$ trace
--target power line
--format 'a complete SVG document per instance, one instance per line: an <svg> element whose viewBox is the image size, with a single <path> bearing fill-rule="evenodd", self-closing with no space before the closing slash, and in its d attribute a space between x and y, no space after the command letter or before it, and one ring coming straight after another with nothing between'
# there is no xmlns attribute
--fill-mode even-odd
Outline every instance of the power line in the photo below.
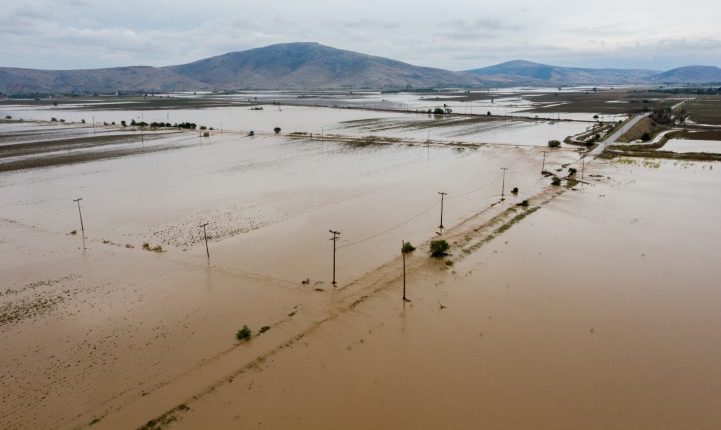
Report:
<svg viewBox="0 0 721 430"><path fill-rule="evenodd" d="M378 237L384 235L405 225L413 221L418 218L427 213L438 205L440 203L435 203L429 207L425 209L421 212L406 220L388 229L383 231L361 239L357 240L353 242L338 246L339 249L353 246L361 243Z"/></svg>

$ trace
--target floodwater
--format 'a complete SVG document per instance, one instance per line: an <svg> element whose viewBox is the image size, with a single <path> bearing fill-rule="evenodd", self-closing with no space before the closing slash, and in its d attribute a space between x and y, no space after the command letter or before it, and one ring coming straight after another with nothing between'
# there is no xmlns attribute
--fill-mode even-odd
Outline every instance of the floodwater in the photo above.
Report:
<svg viewBox="0 0 721 430"><path fill-rule="evenodd" d="M721 426L721 361L721 318L718 311L721 295L716 248L721 238L714 216L721 208L718 184L721 174L708 163L662 163L661 167L595 164L591 172L611 176L561 196L447 270L430 263L411 273L407 280L410 302L402 303L399 279L391 280L368 300L347 308L288 348L267 356L258 365L186 403L188 410L175 413L172 428L231 427L321 429L341 427L351 429L375 428L604 429L648 429L671 428L716 429ZM413 255L412 261L428 257Z"/></svg>
<svg viewBox="0 0 721 430"><path fill-rule="evenodd" d="M336 296L332 285L332 245L328 229L341 230L337 256L338 292L396 255L403 239L419 244L434 236L440 222L440 191L449 193L444 201L443 224L450 227L499 201L506 166L505 191L518 186L519 196L508 196L502 207L511 206L549 185L540 175L542 152L535 147L506 145L467 148L405 144L359 146L325 140L296 140L271 134L249 137L239 133L216 134L206 139L189 132L153 140L154 147L171 146L168 150L143 152L141 142L123 143L138 150L130 155L0 173L0 275L3 279L0 300L0 341L4 344L0 424L8 428L43 427L71 428L140 403L144 409L129 420L151 418L166 405L174 404L253 356L236 344L234 334L244 323L256 330L265 325L273 327L263 348L271 348L321 318ZM577 160L576 152L559 150L546 157L547 167ZM159 403L147 399L161 387L174 387ZM210 256L208 263L200 225L207 222ZM162 246L162 253L143 249L143 244ZM84 232L80 228L77 197L82 209ZM175 139L189 140L176 149ZM103 146L82 151L104 151Z"/></svg>
<svg viewBox="0 0 721 430"><path fill-rule="evenodd" d="M683 153L721 153L721 141L707 140L676 139L675 139L669 139L666 144L665 143L661 150Z"/></svg>
<svg viewBox="0 0 721 430"><path fill-rule="evenodd" d="M110 144L68 149L68 163L0 172L0 367L0 428L136 428L172 409L177 427L356 428L465 428L479 425L495 428L717 428L721 422L718 393L720 329L715 248L720 239L713 215L719 211L719 169L712 163L586 163L585 182L554 187L540 173L544 150L513 134L503 145L461 146L423 144L426 130L407 121L433 121L421 115L284 106L255 111L239 108L198 110L210 126L222 116L231 126L204 139L193 132L146 136L145 142L117 127L99 128L94 133L128 133L137 140L117 144L128 151L95 160ZM367 127L392 124L379 135L415 138L390 144L360 144L323 139L296 139L283 135L295 126L306 132L321 124L344 135L350 121L367 121L354 135L368 135ZM31 133L94 137L89 125L2 123L2 143L44 141ZM129 111L25 110L12 116L120 121ZM564 177L579 156L574 150L547 151L545 169ZM400 302L400 241L410 241L419 248L408 257L408 303ZM450 265L428 257L429 240L440 236L452 243ZM144 120L195 121L193 111L141 111ZM336 262L337 287L331 286L333 246L329 230L340 231ZM249 117L269 130L250 138L244 131ZM234 333L246 324L254 331L251 342L236 342ZM209 259L200 225L207 223ZM82 162L71 161L75 150L88 155ZM458 126L430 128L446 134ZM77 198L81 204L84 232L80 227ZM279 125L288 111L299 115ZM283 127L282 135L272 134L273 125ZM442 229L440 192L444 192Z"/></svg>
<svg viewBox="0 0 721 430"><path fill-rule="evenodd" d="M540 120L536 121L502 119L488 122L483 116L443 118L435 115L302 106L286 106L264 105L262 110L252 110L249 106L201 109L154 110L82 110L77 106L62 109L15 106L4 106L5 111L15 118L48 121L52 118L64 119L68 122L77 123L81 121L103 123L140 121L177 123L190 122L220 130L247 133L251 130L263 133L272 133L275 127L280 127L283 133L304 132L316 135L333 134L365 136L383 131L382 135L422 140L460 141L470 143L490 143L520 145L536 145L545 146L550 139L562 140L567 136L584 132L590 123ZM456 127L447 127L443 123L460 119L468 122L485 121L483 125L458 123ZM383 124L381 128L351 126L359 122Z"/></svg>

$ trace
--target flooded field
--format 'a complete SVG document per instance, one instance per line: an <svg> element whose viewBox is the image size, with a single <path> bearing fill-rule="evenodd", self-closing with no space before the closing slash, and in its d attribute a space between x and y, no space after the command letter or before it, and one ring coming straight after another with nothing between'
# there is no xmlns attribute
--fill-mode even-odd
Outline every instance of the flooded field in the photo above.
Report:
<svg viewBox="0 0 721 430"><path fill-rule="evenodd" d="M457 262L450 270L417 254L410 259L420 266L407 280L410 302L400 301L400 279L392 279L361 304L340 306L338 316L322 323L287 348L265 356L252 367L185 402L183 408L163 417L174 428L220 427L297 428L331 428L341 421L345 428L462 428L476 422L493 429L717 428L721 423L721 399L717 396L721 367L717 359L721 353L721 321L716 308L721 298L714 248L721 238L711 215L721 208L717 185L721 175L708 164L663 163L658 169L635 165L595 165L593 171L605 178L556 198L517 226L468 255L458 248L452 253ZM689 213L696 214L692 223L679 222ZM466 231L453 237L463 243Z"/></svg>
<svg viewBox="0 0 721 430"><path fill-rule="evenodd" d="M670 139L663 147L663 150L672 151L679 153L721 153L721 141L715 140Z"/></svg>
<svg viewBox="0 0 721 430"><path fill-rule="evenodd" d="M0 367L0 428L134 428L199 427L343 428L462 428L481 421L493 428L656 428L688 422L700 430L721 424L715 383L721 376L719 365L718 270L712 260L719 239L713 216L719 209L717 163L619 159L582 161L576 148L547 149L546 142L584 131L589 122L412 113L266 104L146 109L78 104L61 106L3 105L0 126ZM211 128L206 138L196 129L123 127L129 122L191 122ZM407 257L409 303L401 301L401 241L409 241L418 248ZM446 258L429 258L430 240L443 238L452 245ZM333 287L333 245L330 230L339 231ZM247 324L251 340L236 340L236 333Z"/></svg>
<svg viewBox="0 0 721 430"><path fill-rule="evenodd" d="M459 141L464 142L533 145L546 145L547 141L553 139L563 140L567 136L583 132L590 126L590 122L580 122L545 120L530 120L490 117L480 115L446 117L439 115L331 108L304 106L257 105L253 107L233 106L202 109L144 110L95 110L95 105L78 104L60 108L54 107L40 108L15 105L4 106L3 111L15 118L30 120L50 121L53 117L74 123L94 121L99 124L126 121L127 125L134 121L177 123L190 122L220 131L272 133L275 127L280 127L283 133L304 132L318 135L331 134L345 134L355 136L364 136L376 134L423 140Z"/></svg>

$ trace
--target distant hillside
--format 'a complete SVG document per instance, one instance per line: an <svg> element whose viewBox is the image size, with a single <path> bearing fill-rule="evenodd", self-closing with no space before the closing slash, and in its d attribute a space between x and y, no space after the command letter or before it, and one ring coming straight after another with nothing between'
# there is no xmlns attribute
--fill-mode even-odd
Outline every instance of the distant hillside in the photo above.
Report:
<svg viewBox="0 0 721 430"><path fill-rule="evenodd" d="M252 89L295 89L364 88L379 89L412 87L416 88L452 86L472 87L483 85L483 80L471 75L432 68L420 67L389 59L329 47L315 43L293 43L276 45L239 52L234 52L184 65L169 67L171 71L219 89L247 88Z"/></svg>
<svg viewBox="0 0 721 430"><path fill-rule="evenodd" d="M421 67L386 58L337 49L315 43L288 43L226 54L182 65L159 67L140 66L82 70L41 70L0 67L0 92L7 94L30 93L155 92L246 89L259 90L371 89L378 90L390 89L456 87L466 88L495 87L520 85L535 86L640 84L721 82L721 68L706 66L688 66L662 73L640 69L597 69L562 67L523 61L514 61L464 72L456 72L434 68Z"/></svg>
<svg viewBox="0 0 721 430"><path fill-rule="evenodd" d="M154 91L152 92L204 89L208 87L196 81L175 73L167 69L142 66L115 68L59 71L12 68L0 68L0 91L7 94L20 93L76 93L99 92L108 93L118 91Z"/></svg>
<svg viewBox="0 0 721 430"><path fill-rule="evenodd" d="M663 83L702 83L721 82L721 68L714 66L687 66L674 69L658 74L653 78L656 82Z"/></svg>
<svg viewBox="0 0 721 430"><path fill-rule="evenodd" d="M613 69L607 68L603 69L581 68L564 67L541 64L522 60L516 60L488 67L471 70L467 72L481 77L500 77L513 78L518 81L524 81L524 85L573 85L588 84L592 85L609 84L631 84L646 83L658 73L652 70L636 69Z"/></svg>
<svg viewBox="0 0 721 430"><path fill-rule="evenodd" d="M289 43L230 53L182 65L157 68L151 67L134 67L61 71L8 68L0 68L0 91L7 93L50 92L177 91L183 90L280 89L388 89L446 87L482 87L487 80L464 73L410 65L399 61L337 49L314 43Z"/></svg>

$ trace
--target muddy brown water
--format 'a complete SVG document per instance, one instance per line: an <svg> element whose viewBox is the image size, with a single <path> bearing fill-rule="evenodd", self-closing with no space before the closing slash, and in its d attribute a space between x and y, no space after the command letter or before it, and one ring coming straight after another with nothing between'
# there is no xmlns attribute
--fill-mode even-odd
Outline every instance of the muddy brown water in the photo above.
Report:
<svg viewBox="0 0 721 430"><path fill-rule="evenodd" d="M664 162L660 168L622 165L599 165L594 171L612 178L563 194L447 271L430 265L408 277L410 303L401 302L399 281L392 281L369 300L323 324L289 348L271 356L245 374L186 404L189 410L173 414L172 428L195 428L199 426L277 428L470 428L643 429L676 428L715 429L721 425L721 398L719 394L721 343L719 271L716 248L721 238L712 214L720 210L718 195L719 170L708 170L713 165Z"/></svg>
<svg viewBox="0 0 721 430"><path fill-rule="evenodd" d="M9 428L72 428L96 422L94 428L135 428L182 404L191 409L167 416L179 427L354 428L383 427L467 427L481 424L494 428L646 428L673 427L716 428L719 423L719 325L714 246L720 239L711 214L718 212L718 168L709 163L596 163L586 166L590 184L558 196L470 254L454 251L454 267L428 258L422 247L409 258L409 303L399 302L397 255L402 238L419 245L434 237L439 222L438 191L448 192L443 218L453 242L485 237L474 229L528 197L556 194L539 172L542 155L538 148L508 145L467 149L399 144L358 148L333 142L293 141L281 137L224 135L202 140L192 147L64 166L0 174L0 278L0 307L14 318L1 324L0 425ZM328 228L340 229L338 289L329 286L331 255ZM518 186L522 192L497 206L502 166L509 167L508 188ZM562 149L546 157L550 171L577 159L576 153ZM198 225L209 220L211 262L206 260ZM233 334L246 323L256 335L249 343L237 344ZM73 199L81 195L87 237L83 240ZM144 242L163 245L162 254L142 250Z"/></svg>
<svg viewBox="0 0 721 430"><path fill-rule="evenodd" d="M70 428L141 406L131 419L152 417L257 356L323 319L338 297L329 285L331 270L329 228L342 230L338 261L339 292L397 254L402 238L419 244L436 233L439 215L438 190L446 190L444 223L450 227L499 200L502 166L508 166L507 187L518 186L522 193L505 201L508 206L544 188L548 181L538 174L542 154L537 148L507 145L470 149L402 144L359 148L333 142L297 142L278 136L258 136L254 139L228 134L203 140L190 147L0 174L0 256L2 323L0 327L2 378L0 424L10 428L41 427ZM248 345L237 345L233 335L245 323L256 333L265 324L272 329ZM211 263L207 263L198 224L209 221ZM546 159L550 166L572 161L578 156L571 151L558 151ZM74 198L81 197L85 234L83 239ZM143 242L164 247L160 254L143 250ZM170 137L153 141L162 146Z"/></svg>

